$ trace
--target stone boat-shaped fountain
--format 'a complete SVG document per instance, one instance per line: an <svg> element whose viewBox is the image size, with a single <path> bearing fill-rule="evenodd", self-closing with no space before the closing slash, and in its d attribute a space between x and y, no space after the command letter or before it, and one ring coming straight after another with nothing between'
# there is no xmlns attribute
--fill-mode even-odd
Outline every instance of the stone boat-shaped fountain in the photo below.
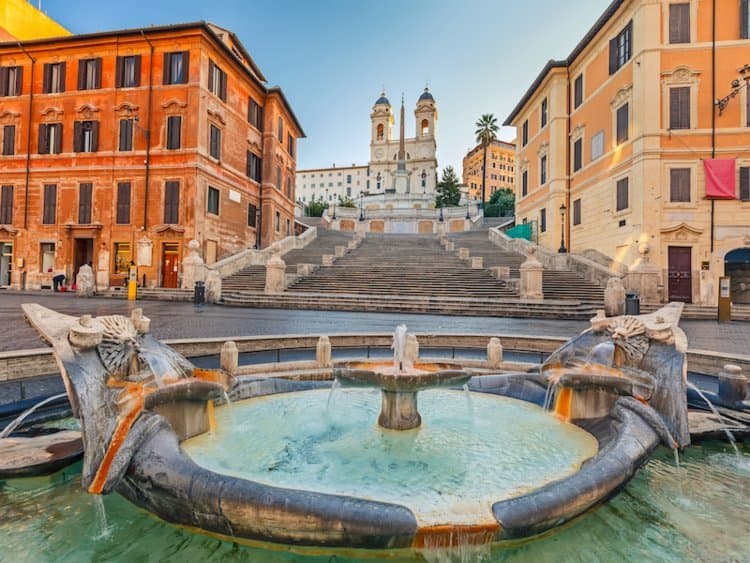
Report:
<svg viewBox="0 0 750 563"><path fill-rule="evenodd" d="M53 346L75 415L81 420L85 450L82 483L93 494L115 491L164 520L236 539L259 540L293 545L383 549L482 543L530 537L567 522L621 490L661 441L672 447L686 446L689 440L685 402L685 338L677 326L681 306L670 306L653 315L592 319L592 328L567 343L550 357L539 372L471 376L450 366L426 367L433 380L460 386L466 379L479 411L476 418L519 406L540 419L553 436L557 425L593 447L581 448L579 458L569 458L567 471L545 475L498 498L487 492L475 513L471 507L455 517L451 509L426 513L393 496L336 492L336 484L291 486L272 477L277 467L269 467L269 479L251 479L234 470L209 469L190 442L202 440L215 424L214 402L226 396L253 401L294 400L321 393L328 383L262 378L234 380L223 372L200 370L149 334L149 322L138 310L130 317L69 317L36 305L24 305L26 317ZM418 451L421 439L438 426L436 419L456 408L450 401L466 397L463 391L437 391L452 394L417 425L410 406L404 411L396 400L394 412L406 412L406 430L377 429L373 421L364 426L376 433L376 443ZM337 367L338 380L362 384L363 365ZM234 441L227 449L241 450L249 459L261 456L262 442L256 442L257 451ZM538 438L521 434L516 450ZM285 420L270 402L276 427ZM480 468L485 476L500 468L492 464ZM534 405L551 404L555 417ZM320 440L336 440L327 427ZM455 463L459 460L446 449L443 456ZM486 489L480 478L474 485L481 492ZM491 449L502 451L504 444L490 444Z"/></svg>

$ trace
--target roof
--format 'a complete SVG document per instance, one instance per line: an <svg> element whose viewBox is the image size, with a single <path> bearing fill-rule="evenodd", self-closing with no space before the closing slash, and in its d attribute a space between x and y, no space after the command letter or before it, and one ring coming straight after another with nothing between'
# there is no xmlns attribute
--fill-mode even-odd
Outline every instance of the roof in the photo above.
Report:
<svg viewBox="0 0 750 563"><path fill-rule="evenodd" d="M389 105L390 107L390 103L388 99L385 95L385 93L382 93L380 97L376 100L375 105L382 105L380 104Z"/></svg>
<svg viewBox="0 0 750 563"><path fill-rule="evenodd" d="M613 0L589 30L574 48L567 58L562 60L550 60L542 70L503 123L506 126L510 125L533 95L536 90L541 84L549 72L555 68L564 68L571 65L586 47L603 28L619 9L626 0Z"/></svg>
<svg viewBox="0 0 750 563"><path fill-rule="evenodd" d="M363 170L369 168L369 165L357 165L356 164L349 166L334 166L323 168L317 168L297 169L295 174L301 174L317 172L323 172L344 171L348 170L361 169Z"/></svg>
<svg viewBox="0 0 750 563"><path fill-rule="evenodd" d="M506 149L515 152L516 144L512 142L505 141L498 139L496 139L491 142L491 146L494 146ZM482 149L482 144L480 143L468 151L464 158L464 159L468 158L472 156L477 152Z"/></svg>
<svg viewBox="0 0 750 563"><path fill-rule="evenodd" d="M419 100L420 101L424 100L429 101L434 101L434 99L428 88L427 87L423 90L425 91L420 95Z"/></svg>
<svg viewBox="0 0 750 563"><path fill-rule="evenodd" d="M290 105L287 99L280 86L274 86L267 89L267 94L276 94L279 96L299 131L300 133L300 137L304 138L307 137L302 128L300 123Z"/></svg>

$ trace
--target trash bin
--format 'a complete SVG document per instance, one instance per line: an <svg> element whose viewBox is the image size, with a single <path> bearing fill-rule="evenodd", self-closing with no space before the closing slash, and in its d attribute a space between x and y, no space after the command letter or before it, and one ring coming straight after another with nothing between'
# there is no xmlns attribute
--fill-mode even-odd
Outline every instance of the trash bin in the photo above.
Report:
<svg viewBox="0 0 750 563"><path fill-rule="evenodd" d="M196 281L194 287L194 304L201 304L205 303L205 285L203 281Z"/></svg>
<svg viewBox="0 0 750 563"><path fill-rule="evenodd" d="M635 292L626 292L625 307L625 315L640 315L640 300L638 294Z"/></svg>

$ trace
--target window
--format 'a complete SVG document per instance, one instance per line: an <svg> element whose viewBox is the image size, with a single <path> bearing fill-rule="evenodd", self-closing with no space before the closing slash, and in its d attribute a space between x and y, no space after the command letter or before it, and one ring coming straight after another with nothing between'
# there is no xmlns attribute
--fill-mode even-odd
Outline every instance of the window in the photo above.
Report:
<svg viewBox="0 0 750 563"><path fill-rule="evenodd" d="M23 71L23 67L19 66L6 66L4 67L0 67L0 96L6 97L9 96L20 96L22 91Z"/></svg>
<svg viewBox="0 0 750 563"><path fill-rule="evenodd" d="M287 139L287 150L289 155L294 158L294 151L295 147L294 140L293 136L290 134L288 134Z"/></svg>
<svg viewBox="0 0 750 563"><path fill-rule="evenodd" d="M212 61L209 58L208 83L208 90L222 100L226 102L227 96L227 74Z"/></svg>
<svg viewBox="0 0 750 563"><path fill-rule="evenodd" d="M247 158L246 175L253 180L260 183L262 176L262 159L251 151L247 151Z"/></svg>
<svg viewBox="0 0 750 563"><path fill-rule="evenodd" d="M53 271L55 263L55 243L40 243L40 272L48 273Z"/></svg>
<svg viewBox="0 0 750 563"><path fill-rule="evenodd" d="M0 189L0 224L9 225L13 223L13 205L14 185L3 185Z"/></svg>
<svg viewBox="0 0 750 563"><path fill-rule="evenodd" d="M632 20L625 27L617 36L610 40L609 51L609 74L611 75L618 71L624 64L628 62L632 55Z"/></svg>
<svg viewBox="0 0 750 563"><path fill-rule="evenodd" d="M82 59L78 61L78 90L88 90L101 88L101 72L102 58L90 58L88 59Z"/></svg>
<svg viewBox="0 0 750 563"><path fill-rule="evenodd" d="M669 5L669 44L690 43L690 2L686 3L673 3Z"/></svg>
<svg viewBox="0 0 750 563"><path fill-rule="evenodd" d="M263 109L253 98L249 98L248 103L248 122L257 129L261 131L263 130Z"/></svg>
<svg viewBox="0 0 750 563"><path fill-rule="evenodd" d="M574 173L582 168L582 147L583 139L579 138L574 142L573 147L573 167Z"/></svg>
<svg viewBox="0 0 750 563"><path fill-rule="evenodd" d="M429 133L429 122L426 118L421 121L421 135L422 137L426 137Z"/></svg>
<svg viewBox="0 0 750 563"><path fill-rule="evenodd" d="M39 154L61 154L62 128L62 123L54 123L50 124L44 123L39 126Z"/></svg>
<svg viewBox="0 0 750 563"><path fill-rule="evenodd" d="M540 159L540 184L542 185L547 182L547 156L543 155Z"/></svg>
<svg viewBox="0 0 750 563"><path fill-rule="evenodd" d="M574 82L574 108L578 108L583 102L583 74L579 74L576 78Z"/></svg>
<svg viewBox="0 0 750 563"><path fill-rule="evenodd" d="M78 224L90 224L92 221L92 197L93 185L90 183L81 183L79 187Z"/></svg>
<svg viewBox="0 0 750 563"><path fill-rule="evenodd" d="M581 225L581 200L580 198L573 201L573 225Z"/></svg>
<svg viewBox="0 0 750 563"><path fill-rule="evenodd" d="M616 211L621 211L627 209L629 206L629 178L623 178L618 180L616 184Z"/></svg>
<svg viewBox="0 0 750 563"><path fill-rule="evenodd" d="M281 212L277 211L275 213L275 230L277 233L280 229L280 213Z"/></svg>
<svg viewBox="0 0 750 563"><path fill-rule="evenodd" d="M540 116L540 127L542 128L546 126L548 118L548 102L547 97L541 101Z"/></svg>
<svg viewBox="0 0 750 563"><path fill-rule="evenodd" d="M85 153L96 152L98 149L98 143L99 121L76 121L74 124L74 152Z"/></svg>
<svg viewBox="0 0 750 563"><path fill-rule="evenodd" d="M44 64L43 71L43 93L60 93L65 92L66 62L60 62L58 63L50 63Z"/></svg>
<svg viewBox="0 0 750 563"><path fill-rule="evenodd" d="M210 127L209 150L211 157L219 161L221 157L221 130L213 124Z"/></svg>
<svg viewBox="0 0 750 563"><path fill-rule="evenodd" d="M750 201L750 167L739 167L740 190L740 194L739 199L742 201ZM2 219L0 214L0 223L3 223Z"/></svg>
<svg viewBox="0 0 750 563"><path fill-rule="evenodd" d="M116 88L122 88L136 87L140 86L141 62L141 55L133 55L131 56L118 56L116 60Z"/></svg>
<svg viewBox="0 0 750 563"><path fill-rule="evenodd" d="M164 224L175 224L179 223L179 209L180 189L179 182L175 181L167 181L165 184L164 211Z"/></svg>
<svg viewBox="0 0 750 563"><path fill-rule="evenodd" d="M280 192L282 188L282 174L281 167L277 165L276 170L276 187Z"/></svg>
<svg viewBox="0 0 750 563"><path fill-rule="evenodd" d="M287 178L286 194L288 198L292 199L292 181L290 177Z"/></svg>
<svg viewBox="0 0 750 563"><path fill-rule="evenodd" d="M544 233L544 231L545 233L547 228L546 221L546 210L547 209L544 208L540 209L540 232Z"/></svg>
<svg viewBox="0 0 750 563"><path fill-rule="evenodd" d="M2 155L11 155L15 154L15 125L5 125L3 126L3 130Z"/></svg>
<svg viewBox="0 0 750 563"><path fill-rule="evenodd" d="M120 120L119 137L119 146L118 144L119 151L131 151L133 148L133 119L128 118Z"/></svg>
<svg viewBox="0 0 750 563"><path fill-rule="evenodd" d="M114 259L113 266L113 273L118 274L123 274L128 275L130 262L132 260L131 255L131 244L128 242L115 242L114 245L113 255Z"/></svg>
<svg viewBox="0 0 750 563"><path fill-rule="evenodd" d="M130 182L118 182L117 192L116 215L116 224L130 224L131 191L131 186Z"/></svg>
<svg viewBox="0 0 750 563"><path fill-rule="evenodd" d="M166 148L172 150L181 148L181 116L169 116L167 119L167 131Z"/></svg>
<svg viewBox="0 0 750 563"><path fill-rule="evenodd" d="M283 136L284 130L283 121L281 117L278 117L277 126L277 135L278 141L279 143L283 143Z"/></svg>
<svg viewBox="0 0 750 563"><path fill-rule="evenodd" d="M628 140L629 136L629 104L626 103L616 110L616 141L618 145Z"/></svg>
<svg viewBox="0 0 750 563"><path fill-rule="evenodd" d="M56 224L56 198L57 186L54 184L45 184L43 190L43 213L42 224Z"/></svg>
<svg viewBox="0 0 750 563"><path fill-rule="evenodd" d="M669 89L669 101L670 105L669 112L669 129L690 129L690 86L683 87L674 87Z"/></svg>
<svg viewBox="0 0 750 563"><path fill-rule="evenodd" d="M740 0L740 38L746 39L750 37L750 0Z"/></svg>
<svg viewBox="0 0 750 563"><path fill-rule="evenodd" d="M592 136L591 141L591 161L595 160L601 156L604 152L604 131L602 130Z"/></svg>
<svg viewBox="0 0 750 563"><path fill-rule="evenodd" d="M207 202L207 212L215 215L219 215L219 204L220 194L219 190L213 187L208 187Z"/></svg>
<svg viewBox="0 0 750 563"><path fill-rule="evenodd" d="M378 124L376 131L376 140L383 140L384 136L384 128L383 124Z"/></svg>
<svg viewBox="0 0 750 563"><path fill-rule="evenodd" d="M286 219L286 232L287 236L290 236L292 234L291 231L291 221L288 219Z"/></svg>
<svg viewBox="0 0 750 563"><path fill-rule="evenodd" d="M188 81L189 51L183 51L179 52L164 53L163 74L163 84L167 85L174 84L186 84Z"/></svg>
<svg viewBox="0 0 750 563"><path fill-rule="evenodd" d="M257 209L256 205L252 204L248 204L247 226L255 228L257 224Z"/></svg>
<svg viewBox="0 0 750 563"><path fill-rule="evenodd" d="M691 201L690 187L691 179L691 172L690 168L674 168L670 170L670 202L680 202L682 203Z"/></svg>
<svg viewBox="0 0 750 563"><path fill-rule="evenodd" d="M351 174L348 174L346 178L347 185L352 183L352 178Z"/></svg>
<svg viewBox="0 0 750 563"><path fill-rule="evenodd" d="M524 170L522 174L522 197L526 196L528 192L528 171Z"/></svg>
<svg viewBox="0 0 750 563"><path fill-rule="evenodd" d="M522 130L522 146L526 146L528 142L528 120L523 121Z"/></svg>

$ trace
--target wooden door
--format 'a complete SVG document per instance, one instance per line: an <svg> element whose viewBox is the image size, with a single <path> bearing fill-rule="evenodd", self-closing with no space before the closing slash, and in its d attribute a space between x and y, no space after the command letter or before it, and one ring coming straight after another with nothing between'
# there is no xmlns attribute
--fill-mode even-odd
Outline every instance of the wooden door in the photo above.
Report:
<svg viewBox="0 0 750 563"><path fill-rule="evenodd" d="M668 295L670 301L681 301L686 303L690 303L692 299L692 262L691 253L692 249L689 247L674 247L670 246L668 249Z"/></svg>
<svg viewBox="0 0 750 563"><path fill-rule="evenodd" d="M176 243L164 243L162 253L162 263L161 267L162 275L162 282L161 286L165 288L178 288L179 257L179 245Z"/></svg>

